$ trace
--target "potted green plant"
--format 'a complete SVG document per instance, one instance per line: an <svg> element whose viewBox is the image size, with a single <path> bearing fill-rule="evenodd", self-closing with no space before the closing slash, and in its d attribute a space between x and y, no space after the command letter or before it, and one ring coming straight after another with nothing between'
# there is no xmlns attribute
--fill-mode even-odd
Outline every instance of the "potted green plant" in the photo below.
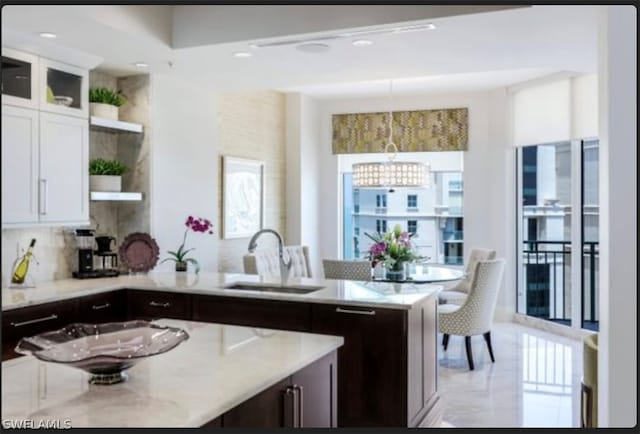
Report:
<svg viewBox="0 0 640 434"><path fill-rule="evenodd" d="M89 89L90 115L113 120L118 120L119 116L119 108L126 103L126 98L122 96L120 91L116 91L105 87L98 87Z"/></svg>
<svg viewBox="0 0 640 434"><path fill-rule="evenodd" d="M187 254L196 248L185 248L188 231L192 231L196 233L204 233L213 234L213 225L211 221L207 219L199 217L188 216L188 217L184 224L186 228L185 229L182 243L176 251L168 251L169 257L160 262L173 261L175 264L175 272L186 272L187 270L188 263L192 263L195 267L196 275L201 270L198 262L196 259L187 257Z"/></svg>
<svg viewBox="0 0 640 434"><path fill-rule="evenodd" d="M90 190L92 191L121 192L121 175L129 169L123 164L116 160L109 160L98 158L90 161L89 167L90 181Z"/></svg>

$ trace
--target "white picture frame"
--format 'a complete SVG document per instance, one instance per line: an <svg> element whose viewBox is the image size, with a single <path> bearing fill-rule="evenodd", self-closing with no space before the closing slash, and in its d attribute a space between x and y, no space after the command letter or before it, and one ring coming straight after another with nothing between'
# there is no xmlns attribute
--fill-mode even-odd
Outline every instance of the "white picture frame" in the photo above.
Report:
<svg viewBox="0 0 640 434"><path fill-rule="evenodd" d="M223 194L222 203L222 239L229 239L248 238L264 227L264 162L257 160L246 159L222 155L222 190Z"/></svg>

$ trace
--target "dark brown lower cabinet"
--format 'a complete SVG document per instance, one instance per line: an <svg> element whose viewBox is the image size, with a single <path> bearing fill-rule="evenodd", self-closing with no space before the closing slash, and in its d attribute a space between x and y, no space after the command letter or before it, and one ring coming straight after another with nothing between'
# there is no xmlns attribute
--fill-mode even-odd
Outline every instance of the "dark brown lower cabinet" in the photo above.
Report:
<svg viewBox="0 0 640 434"><path fill-rule="evenodd" d="M191 319L191 295L183 293L156 291L134 290L128 292L128 318L133 320L137 319L152 320L162 318L183 319L187 320Z"/></svg>
<svg viewBox="0 0 640 434"><path fill-rule="evenodd" d="M293 428L327 428L336 426L336 352L334 351L290 376L279 382L206 424L201 427L205 429L224 428L239 428L264 429L288 427Z"/></svg>
<svg viewBox="0 0 640 434"><path fill-rule="evenodd" d="M234 325L258 327L294 331L310 331L311 325L311 308L308 303L304 303L259 299L193 295L192 300L193 320L197 321L221 323Z"/></svg>
<svg viewBox="0 0 640 434"><path fill-rule="evenodd" d="M90 323L98 323L124 321L127 319L127 300L126 291L122 290L108 292L82 297L78 299L76 321Z"/></svg>
<svg viewBox="0 0 640 434"><path fill-rule="evenodd" d="M76 299L49 303L2 312L2 361L20 356L19 354L15 353L14 349L20 339L24 337L30 337L45 332L58 329L76 321Z"/></svg>
<svg viewBox="0 0 640 434"><path fill-rule="evenodd" d="M437 367L436 352L436 297L430 297L410 310L360 308L351 306L319 305L312 306L312 332L343 336L345 343L338 351L338 427L411 427L437 425L441 417L436 389Z"/></svg>

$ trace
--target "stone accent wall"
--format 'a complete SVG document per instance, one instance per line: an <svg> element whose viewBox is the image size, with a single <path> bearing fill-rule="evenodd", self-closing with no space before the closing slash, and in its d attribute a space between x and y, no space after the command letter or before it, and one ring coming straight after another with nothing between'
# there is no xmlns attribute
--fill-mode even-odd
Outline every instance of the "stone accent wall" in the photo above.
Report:
<svg viewBox="0 0 640 434"><path fill-rule="evenodd" d="M285 165L285 97L282 93L271 91L260 91L220 95L218 107L218 132L219 154L236 157L260 160L265 163L265 228L273 228L285 237L285 184L286 180ZM243 272L242 256L246 254L249 238L227 240L222 238L218 245L219 271L224 272ZM266 235L258 241L260 248L276 246L275 237ZM219 191L219 205L220 213L218 221L222 223L222 191ZM219 172L222 177L221 159L219 157ZM217 233L222 237L221 228L216 228Z"/></svg>

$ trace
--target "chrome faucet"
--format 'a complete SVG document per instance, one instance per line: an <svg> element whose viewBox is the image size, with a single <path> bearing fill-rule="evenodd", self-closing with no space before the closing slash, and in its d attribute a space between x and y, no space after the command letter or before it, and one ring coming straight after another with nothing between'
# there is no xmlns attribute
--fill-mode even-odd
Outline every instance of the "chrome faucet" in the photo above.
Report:
<svg viewBox="0 0 640 434"><path fill-rule="evenodd" d="M292 261L290 257L288 264L284 258L284 245L283 240L280 234L276 231L272 229L262 229L254 234L251 239L249 243L248 249L249 253L253 253L257 246L256 241L258 237L264 233L271 233L275 235L278 240L279 258L279 263L281 282L281 286L285 286L287 282L290 272L292 265Z"/></svg>

